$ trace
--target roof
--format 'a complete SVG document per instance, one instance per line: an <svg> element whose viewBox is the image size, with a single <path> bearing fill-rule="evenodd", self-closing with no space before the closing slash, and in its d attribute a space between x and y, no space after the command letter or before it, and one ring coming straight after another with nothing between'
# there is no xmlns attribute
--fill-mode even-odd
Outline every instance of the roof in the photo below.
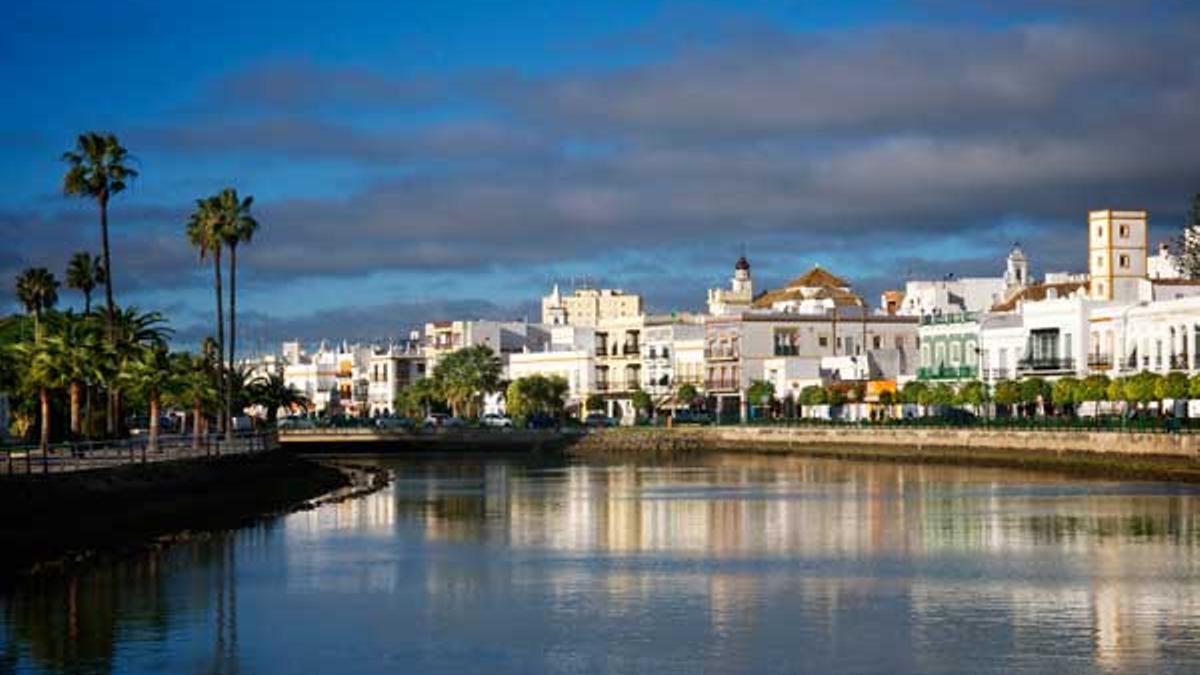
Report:
<svg viewBox="0 0 1200 675"><path fill-rule="evenodd" d="M1172 286L1200 286L1200 279L1170 278L1172 279L1149 279L1153 285Z"/></svg>
<svg viewBox="0 0 1200 675"><path fill-rule="evenodd" d="M750 265L746 257L744 255L739 257L735 264L735 270L750 270Z"/></svg>
<svg viewBox="0 0 1200 675"><path fill-rule="evenodd" d="M786 288L771 291L764 293L753 300L752 307L759 309L772 308L776 303L790 301L819 300L832 299L835 306L858 306L863 304L862 298L851 292L840 288L819 288L815 291L805 291L798 288Z"/></svg>
<svg viewBox="0 0 1200 675"><path fill-rule="evenodd" d="M811 270L796 278L789 282L785 287L789 289L800 288L826 287L839 288L847 288L851 285L844 280L826 271L818 266L814 266Z"/></svg>
<svg viewBox="0 0 1200 675"><path fill-rule="evenodd" d="M1048 284L1034 284L1020 289L992 307L991 311L1000 312L1014 311L1020 301L1033 302L1044 300L1048 298L1051 290L1055 291L1055 296L1059 298L1069 297L1077 291L1088 287L1088 282L1082 281L1078 282L1067 282Z"/></svg>

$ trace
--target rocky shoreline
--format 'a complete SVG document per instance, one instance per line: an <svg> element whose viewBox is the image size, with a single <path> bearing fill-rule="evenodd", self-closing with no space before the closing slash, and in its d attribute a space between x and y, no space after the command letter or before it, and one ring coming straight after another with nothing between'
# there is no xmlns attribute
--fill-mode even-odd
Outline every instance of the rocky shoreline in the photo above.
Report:
<svg viewBox="0 0 1200 675"><path fill-rule="evenodd" d="M374 467L316 462L278 451L266 453L128 466L115 469L63 475L0 478L0 511L6 515L0 522L0 583L32 574L67 568L101 554L115 554L168 544L206 532L242 526L255 520L363 495L387 485L388 473Z"/></svg>

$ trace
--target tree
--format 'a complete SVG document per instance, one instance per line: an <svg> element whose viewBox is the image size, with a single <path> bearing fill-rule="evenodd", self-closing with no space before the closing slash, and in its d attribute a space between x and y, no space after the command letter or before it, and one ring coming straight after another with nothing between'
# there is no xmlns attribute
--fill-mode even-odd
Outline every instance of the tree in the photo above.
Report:
<svg viewBox="0 0 1200 675"><path fill-rule="evenodd" d="M18 275L16 283L16 293L18 300L24 308L34 319L34 331L35 339L40 339L40 324L43 314L57 305L59 283L51 272L44 268L30 268Z"/></svg>
<svg viewBox="0 0 1200 675"><path fill-rule="evenodd" d="M1176 238L1175 247L1177 251L1180 271L1186 277L1192 279L1200 279L1200 193L1196 193L1193 198L1184 222L1181 234Z"/></svg>
<svg viewBox="0 0 1200 675"><path fill-rule="evenodd" d="M754 380L747 390L747 399L750 405L756 407L764 408L769 412L771 403L775 400L775 387L773 383L767 380Z"/></svg>
<svg viewBox="0 0 1200 675"><path fill-rule="evenodd" d="M186 234L189 242L198 252L200 260L211 258L213 266L216 320L216 338L217 368L215 372L218 390L224 393L222 399L222 414L218 416L218 431L224 431L228 427L231 414L228 390L225 385L224 352L224 322L221 255L224 244L223 223L216 196L196 201L195 209L189 218L186 228Z"/></svg>
<svg viewBox="0 0 1200 675"><path fill-rule="evenodd" d="M136 355L124 361L118 377L124 389L140 394L145 397L148 403L149 429L148 450L152 452L157 451L160 431L160 410L162 397L170 393L179 383L180 377L178 371L173 367L165 346L161 344L152 344L139 350Z"/></svg>
<svg viewBox="0 0 1200 675"><path fill-rule="evenodd" d="M44 453L48 451L51 428L50 392L61 382L61 374L58 370L58 364L44 342L37 339L16 344L12 350L14 355L26 364L22 381L23 387L37 392L40 423L39 448Z"/></svg>
<svg viewBox="0 0 1200 675"><path fill-rule="evenodd" d="M250 196L240 199L236 190L232 188L225 188L215 198L215 206L220 223L219 233L225 246L229 248L229 322L228 367L231 372L236 366L236 306L237 252L239 244L251 242L258 227L258 221L249 213L254 199ZM226 396L232 407L233 403L232 381L226 381Z"/></svg>
<svg viewBox="0 0 1200 675"><path fill-rule="evenodd" d="M1106 375L1100 374L1087 376L1081 383L1077 394L1080 402L1099 402L1107 399L1108 395L1108 391L1111 381Z"/></svg>
<svg viewBox="0 0 1200 675"><path fill-rule="evenodd" d="M1188 396L1192 399L1200 399L1200 373L1189 377Z"/></svg>
<svg viewBox="0 0 1200 675"><path fill-rule="evenodd" d="M653 407L653 401L649 394L644 391L639 389L632 394L631 399L631 403L635 411L647 415L651 414Z"/></svg>
<svg viewBox="0 0 1200 675"><path fill-rule="evenodd" d="M1137 405L1140 409L1152 401L1156 400L1158 387L1161 376L1154 373L1143 371L1122 380L1122 388L1123 400Z"/></svg>
<svg viewBox="0 0 1200 675"><path fill-rule="evenodd" d="M1066 376L1059 379L1051 385L1051 394L1050 398L1055 406L1064 411L1073 410L1073 406L1082 401L1081 393L1082 383L1075 377Z"/></svg>
<svg viewBox="0 0 1200 675"><path fill-rule="evenodd" d="M1177 371L1172 371L1164 377L1160 377L1155 386L1155 396L1159 399L1166 399L1179 400L1187 397L1189 388L1189 382L1188 377L1185 373Z"/></svg>
<svg viewBox="0 0 1200 675"><path fill-rule="evenodd" d="M168 392L171 400L184 407L190 408L192 412L192 449L197 451L200 447L201 432L204 413L218 400L218 391L214 385L213 364L203 356L195 356L188 354L177 354L172 357L171 367L175 375L175 386Z"/></svg>
<svg viewBox="0 0 1200 675"><path fill-rule="evenodd" d="M138 176L138 172L130 166L131 157L114 134L89 132L77 137L75 150L65 152L61 159L69 165L63 180L63 191L68 196L74 196L95 201L99 211L105 292L108 326L111 331L115 310L113 283L113 269L110 251L108 225L108 206L112 197L125 190L129 181Z"/></svg>
<svg viewBox="0 0 1200 675"><path fill-rule="evenodd" d="M953 387L947 383L942 382L936 384L927 390L926 405L933 405L945 407L953 405L956 399L956 393Z"/></svg>
<svg viewBox="0 0 1200 675"><path fill-rule="evenodd" d="M959 404L970 406L977 414L979 409L988 402L988 390L987 386L984 382L977 380L972 380L963 384L957 393L956 400Z"/></svg>
<svg viewBox="0 0 1200 675"><path fill-rule="evenodd" d="M85 303L84 308L85 313L91 313L91 294L97 285L104 282L105 275L100 258L85 251L81 251L74 254L69 261L66 271L66 287L81 291L84 296Z"/></svg>
<svg viewBox="0 0 1200 675"><path fill-rule="evenodd" d="M300 392L292 385L285 382L281 373L269 373L250 380L248 387L248 396L250 403L262 406L266 410L268 426L275 426L279 409L293 410L297 408L307 409L310 403L306 396Z"/></svg>
<svg viewBox="0 0 1200 675"><path fill-rule="evenodd" d="M84 388L102 379L106 345L92 315L77 315L70 311L54 317L48 326L48 334L44 339L49 382L54 389L66 389L69 395L70 427L71 435L78 437L81 433L81 399Z"/></svg>
<svg viewBox="0 0 1200 675"><path fill-rule="evenodd" d="M1022 393L1018 383L1011 380L1002 380L995 385L995 390L994 399L996 403L1010 408L1019 404L1022 400Z"/></svg>
<svg viewBox="0 0 1200 675"><path fill-rule="evenodd" d="M698 397L698 392L695 386L689 383L684 383L677 388L676 395L676 400L687 405L690 410Z"/></svg>
<svg viewBox="0 0 1200 675"><path fill-rule="evenodd" d="M825 389L818 385L809 385L801 389L799 397L800 403L805 406L814 406L827 404L828 400Z"/></svg>
<svg viewBox="0 0 1200 675"><path fill-rule="evenodd" d="M424 378L416 381L402 389L399 393L394 405L395 410L400 414L409 417L422 417L428 414L432 405L442 399L433 380L428 378Z"/></svg>
<svg viewBox="0 0 1200 675"><path fill-rule="evenodd" d="M469 417L476 416L479 399L485 394L495 391L498 387L502 370L501 361L487 345L477 345L458 350L444 357L433 370L432 376L440 393L450 405L454 415L458 416L464 410Z"/></svg>
<svg viewBox="0 0 1200 675"><path fill-rule="evenodd" d="M1042 378L1033 377L1020 381L1018 386L1020 394L1020 402L1025 405L1027 414L1035 413L1039 402L1050 398L1050 385Z"/></svg>
<svg viewBox="0 0 1200 675"><path fill-rule="evenodd" d="M904 385L901 390L900 397L903 403L913 405L922 404L922 400L925 396L929 386L919 381L910 381Z"/></svg>
<svg viewBox="0 0 1200 675"><path fill-rule="evenodd" d="M605 401L603 397L597 394L590 394L585 400L585 407L588 412L602 412L605 408Z"/></svg>

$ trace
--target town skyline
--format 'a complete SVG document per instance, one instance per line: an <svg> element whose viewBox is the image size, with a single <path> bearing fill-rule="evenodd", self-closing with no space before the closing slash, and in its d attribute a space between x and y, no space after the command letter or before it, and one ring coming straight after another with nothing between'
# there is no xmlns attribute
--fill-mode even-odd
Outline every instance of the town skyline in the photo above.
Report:
<svg viewBox="0 0 1200 675"><path fill-rule="evenodd" d="M247 350L292 338L398 336L429 318L531 318L550 284L582 277L643 294L651 311L701 309L704 289L721 285L743 245L763 287L773 287L817 263L851 280L867 299L915 277L992 275L1012 241L1022 241L1037 271L1086 268L1078 249L1087 210L1107 206L1149 210L1151 245L1176 234L1199 176L1188 114L1200 96L1200 75L1186 38L1198 15L1183 2L1023 4L1013 13L925 1L890 8L873 3L852 14L777 4L748 13L718 3L551 10L519 6L502 13L401 8L364 22L361 7L328 17L307 6L281 15L262 8L243 16L222 48L171 53L205 30L182 12L164 18L134 7L81 11L65 21L50 22L35 8L22 8L0 36L13 58L4 69L22 106L0 115L0 134L13 150L0 164L11 186L0 199L0 234L17 243L0 254L0 277L37 265L59 272L73 251L97 249L91 211L58 195L59 157L80 129L112 130L126 142L143 175L112 205L118 293L125 302L174 316L180 343L195 343L211 328L207 269L179 239L193 197L234 183L257 198L256 209L270 226L246 254L241 333ZM136 47L107 50L81 66L79 55L94 47L83 28L95 24L151 36ZM96 78L119 63L123 76L110 84ZM11 287L4 285L0 306L17 311Z"/></svg>

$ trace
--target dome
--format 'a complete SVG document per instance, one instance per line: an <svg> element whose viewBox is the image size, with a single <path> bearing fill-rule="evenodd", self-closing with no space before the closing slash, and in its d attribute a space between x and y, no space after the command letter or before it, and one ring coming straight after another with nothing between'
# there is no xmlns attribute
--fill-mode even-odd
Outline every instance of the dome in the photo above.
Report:
<svg viewBox="0 0 1200 675"><path fill-rule="evenodd" d="M746 257L743 255L739 257L739 258L735 264L735 270L741 270L750 271L750 265Z"/></svg>

